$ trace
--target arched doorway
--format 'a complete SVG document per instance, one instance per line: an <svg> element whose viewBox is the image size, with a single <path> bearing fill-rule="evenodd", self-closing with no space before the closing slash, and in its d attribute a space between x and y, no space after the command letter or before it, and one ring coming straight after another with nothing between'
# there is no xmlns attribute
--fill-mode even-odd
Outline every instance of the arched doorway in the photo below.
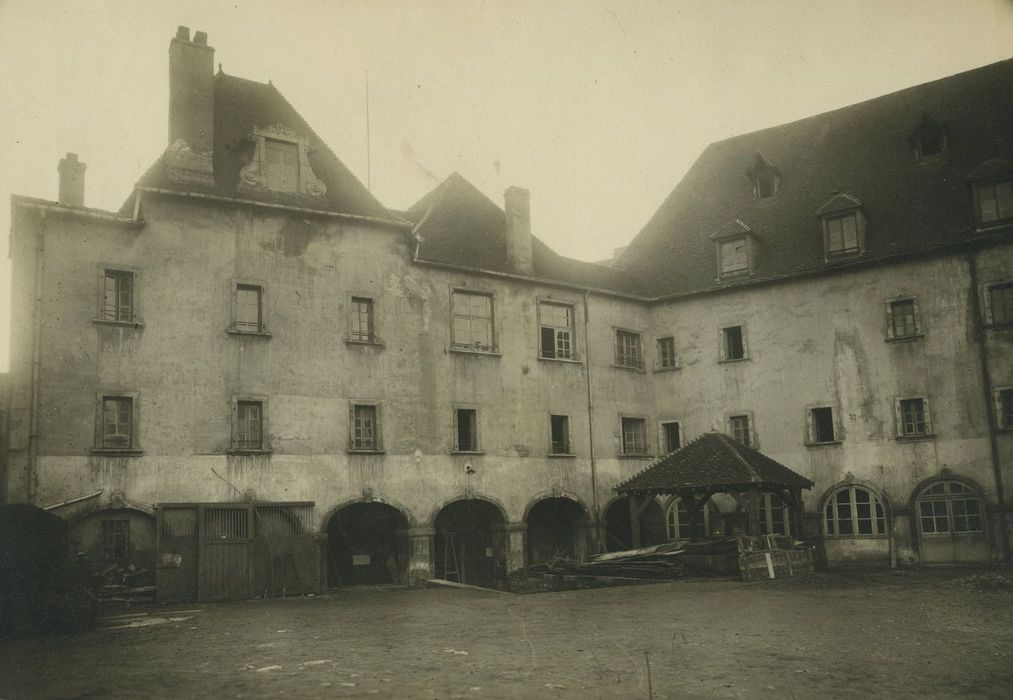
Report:
<svg viewBox="0 0 1013 700"><path fill-rule="evenodd" d="M629 504L628 498L622 497L614 500L607 507L605 513L606 551L620 551L632 548L632 537ZM666 525L663 510L656 500L652 499L641 516L640 521L642 547L665 543L666 539Z"/></svg>
<svg viewBox="0 0 1013 700"><path fill-rule="evenodd" d="M527 552L529 564L547 562L558 557L573 559L582 559L587 550L586 530L579 525L586 523L587 515L585 508L571 499L559 497L541 499L531 507L526 517L527 531Z"/></svg>
<svg viewBox="0 0 1013 700"><path fill-rule="evenodd" d="M93 512L73 522L70 528L71 539L78 551L83 552L96 569L113 578L132 586L146 585L154 582L156 539L155 520L151 515L138 510L127 508L114 508Z"/></svg>
<svg viewBox="0 0 1013 700"><path fill-rule="evenodd" d="M986 531L984 504L976 492L966 484L956 480L942 480L933 483L921 489L915 500L915 509L920 534L919 541L921 563L951 563L989 561L991 557Z"/></svg>
<svg viewBox="0 0 1013 700"><path fill-rule="evenodd" d="M450 503L441 509L435 519L434 569L436 577L479 586L494 587L506 576L505 558L504 519L499 509L487 501L476 499L464 499Z"/></svg>
<svg viewBox="0 0 1013 700"><path fill-rule="evenodd" d="M404 514L392 506L377 502L362 502L347 505L334 513L328 523L328 584L332 587L340 586L405 582L408 562L407 542L404 531L408 528L408 521Z"/></svg>

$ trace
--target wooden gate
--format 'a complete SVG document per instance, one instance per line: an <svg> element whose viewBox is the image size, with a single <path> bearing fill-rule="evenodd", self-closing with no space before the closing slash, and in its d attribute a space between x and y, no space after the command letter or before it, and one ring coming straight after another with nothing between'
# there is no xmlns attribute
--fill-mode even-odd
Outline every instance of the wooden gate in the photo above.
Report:
<svg viewBox="0 0 1013 700"><path fill-rule="evenodd" d="M250 506L244 504L233 506L201 506L200 511L201 527L199 593L200 599L208 601L251 597L253 593L252 567L250 553L252 539L252 515Z"/></svg>

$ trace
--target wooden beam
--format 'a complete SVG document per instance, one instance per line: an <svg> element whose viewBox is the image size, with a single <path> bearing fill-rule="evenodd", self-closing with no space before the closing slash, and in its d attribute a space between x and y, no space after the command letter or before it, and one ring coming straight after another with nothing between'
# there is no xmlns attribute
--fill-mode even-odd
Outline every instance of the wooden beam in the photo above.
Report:
<svg viewBox="0 0 1013 700"><path fill-rule="evenodd" d="M628 495L630 519L631 533L631 542L632 548L636 549L642 546L640 519L641 510L638 506L638 497L632 493Z"/></svg>

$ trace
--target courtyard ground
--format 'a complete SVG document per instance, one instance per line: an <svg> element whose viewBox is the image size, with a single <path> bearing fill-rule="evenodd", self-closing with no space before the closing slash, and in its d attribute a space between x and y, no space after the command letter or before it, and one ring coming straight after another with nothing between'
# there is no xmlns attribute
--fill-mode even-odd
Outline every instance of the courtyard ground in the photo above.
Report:
<svg viewBox="0 0 1013 700"><path fill-rule="evenodd" d="M80 634L31 639L0 644L0 698L238 697L557 698L729 698L1013 697L1013 569L922 569L891 572L826 574L775 582L697 581L519 596L503 593L453 589L355 588L312 597L135 609L104 618L99 629Z"/></svg>

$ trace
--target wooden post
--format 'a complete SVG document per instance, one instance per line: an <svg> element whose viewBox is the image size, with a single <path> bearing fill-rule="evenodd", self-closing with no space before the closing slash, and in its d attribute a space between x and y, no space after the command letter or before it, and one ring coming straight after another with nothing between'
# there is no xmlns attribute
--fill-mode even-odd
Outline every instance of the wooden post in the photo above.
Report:
<svg viewBox="0 0 1013 700"><path fill-rule="evenodd" d="M747 534L755 537L760 535L759 518L759 510L761 494L758 486L748 493L747 531Z"/></svg>
<svg viewBox="0 0 1013 700"><path fill-rule="evenodd" d="M631 547L635 549L642 547L642 543L640 521L640 508L638 507L637 496L633 494L628 494L631 532Z"/></svg>

